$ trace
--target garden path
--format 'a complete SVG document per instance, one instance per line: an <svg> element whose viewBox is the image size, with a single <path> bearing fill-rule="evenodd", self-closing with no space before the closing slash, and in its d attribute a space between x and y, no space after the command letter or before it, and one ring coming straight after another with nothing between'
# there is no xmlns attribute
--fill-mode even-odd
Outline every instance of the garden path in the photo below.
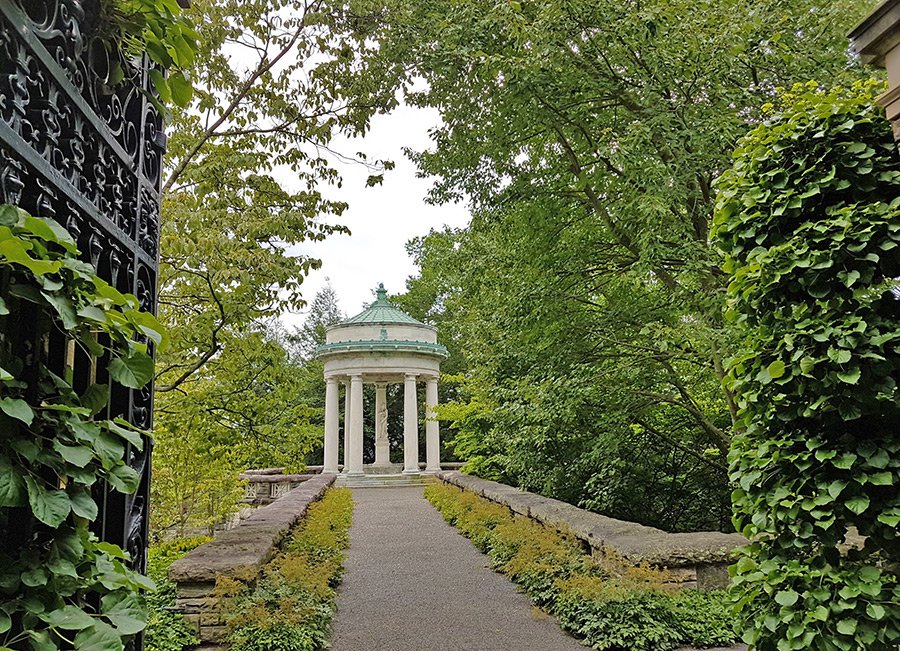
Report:
<svg viewBox="0 0 900 651"><path fill-rule="evenodd" d="M344 567L346 571L337 599L337 611L331 639L334 651L582 651L586 648L560 629L555 620L538 610L506 577L489 569L487 558L445 521L424 498L422 486L406 487L353 488L354 508L350 547ZM745 644L723 649L709 649L705 651L746 651ZM684 646L676 651L698 651Z"/></svg>
<svg viewBox="0 0 900 651"><path fill-rule="evenodd" d="M487 567L487 558L443 520L440 514L422 497L422 487L354 488L353 524L344 580L339 589L332 641L334 651L580 651L585 648L561 630L553 619L534 608L526 595L519 593L510 581Z"/></svg>

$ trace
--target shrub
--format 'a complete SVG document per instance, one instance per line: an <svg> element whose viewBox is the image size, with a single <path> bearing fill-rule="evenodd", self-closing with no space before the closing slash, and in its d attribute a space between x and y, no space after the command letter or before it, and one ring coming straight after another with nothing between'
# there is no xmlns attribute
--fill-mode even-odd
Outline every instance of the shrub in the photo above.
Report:
<svg viewBox="0 0 900 651"><path fill-rule="evenodd" d="M334 612L335 589L340 581L344 551L349 545L349 529L352 513L352 498L349 489L330 489L320 501L310 505L305 517L283 544L280 552L263 569L252 585L231 579L220 579L217 583L217 592L224 604L223 615L228 625L231 645L235 651L314 651L327 648L330 625Z"/></svg>
<svg viewBox="0 0 900 651"><path fill-rule="evenodd" d="M434 483L425 488L425 497L442 513L443 517L490 557L493 567L508 576L526 592L537 606L548 609L564 629L583 639L585 644L597 649L647 651L664 651L686 644L709 646L729 644L735 641L734 624L727 597L721 592L674 591L667 572L644 565L635 567L610 549L595 557L585 554L579 541L566 533L553 531L527 518L514 517L508 509L455 486Z"/></svg>

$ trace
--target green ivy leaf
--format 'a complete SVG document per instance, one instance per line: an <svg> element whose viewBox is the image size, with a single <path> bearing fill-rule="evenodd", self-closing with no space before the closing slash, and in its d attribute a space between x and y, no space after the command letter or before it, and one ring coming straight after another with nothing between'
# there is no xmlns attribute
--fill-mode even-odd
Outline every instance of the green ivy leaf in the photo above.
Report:
<svg viewBox="0 0 900 651"><path fill-rule="evenodd" d="M883 619L886 613L885 608L878 604L871 603L866 606L866 613L873 619L877 621Z"/></svg>
<svg viewBox="0 0 900 651"><path fill-rule="evenodd" d="M838 372L837 377L842 381L849 384L856 384L861 376L861 372L860 368L856 367L845 372Z"/></svg>
<svg viewBox="0 0 900 651"><path fill-rule="evenodd" d="M795 590L784 590L776 593L775 597L775 601L782 606L791 606L798 601L799 595Z"/></svg>
<svg viewBox="0 0 900 651"><path fill-rule="evenodd" d="M73 605L67 605L43 615L40 618L52 626L68 630L83 630L94 625L98 621L81 609Z"/></svg>
<svg viewBox="0 0 900 651"><path fill-rule="evenodd" d="M66 519L70 510L70 504L68 496L61 490L45 488L30 476L24 478L26 484L29 503L36 518L51 527L56 528Z"/></svg>
<svg viewBox="0 0 900 651"><path fill-rule="evenodd" d="M177 106L184 107L189 104L193 96L193 88L191 83L182 71L177 71L169 75L168 82L172 100Z"/></svg>
<svg viewBox="0 0 900 651"><path fill-rule="evenodd" d="M85 518L90 521L94 521L98 514L98 507L91 495L90 490L84 487L71 485L67 488L72 512L79 517Z"/></svg>
<svg viewBox="0 0 900 651"><path fill-rule="evenodd" d="M843 619L837 622L836 628L838 632L844 635L852 635L856 632L857 626L857 619Z"/></svg>
<svg viewBox="0 0 900 651"><path fill-rule="evenodd" d="M154 371L154 361L150 356L143 352L135 350L125 356L114 358L110 363L108 368L110 376L125 387L136 389L142 388L152 379Z"/></svg>
<svg viewBox="0 0 900 651"><path fill-rule="evenodd" d="M102 411L108 403L110 390L108 384L95 384L90 385L80 398L81 404L90 410L90 415L94 416Z"/></svg>
<svg viewBox="0 0 900 651"><path fill-rule="evenodd" d="M106 479L110 486L122 493L129 494L135 491L140 482L140 474L128 465L120 465L111 469Z"/></svg>
<svg viewBox="0 0 900 651"><path fill-rule="evenodd" d="M81 631L76 636L74 642L76 648L80 651L124 651L124 645L120 635L114 628L105 622L101 621L96 621L92 627Z"/></svg>
<svg viewBox="0 0 900 651"><path fill-rule="evenodd" d="M21 573L21 580L23 584L29 587L36 587L46 585L50 576L45 569L41 567L37 567Z"/></svg>
<svg viewBox="0 0 900 651"><path fill-rule="evenodd" d="M870 499L866 496L858 496L846 501L845 505L849 510L858 515L866 511L870 504Z"/></svg>
<svg viewBox="0 0 900 651"><path fill-rule="evenodd" d="M85 446L68 446L61 443L59 439L54 439L53 444L53 448L64 459L76 467L83 468L92 460L94 455L93 450Z"/></svg>
<svg viewBox="0 0 900 651"><path fill-rule="evenodd" d="M15 507L24 506L27 502L26 488L23 476L23 471L18 467L11 465L5 457L0 457L0 507Z"/></svg>
<svg viewBox="0 0 900 651"><path fill-rule="evenodd" d="M103 422L110 430L119 436L124 439L138 450L143 450L143 439L140 432L134 430L128 427L124 427L114 421L108 420Z"/></svg>
<svg viewBox="0 0 900 651"><path fill-rule="evenodd" d="M25 400L5 397L0 402L0 408L5 414L22 422L29 427L33 423L34 412Z"/></svg>
<svg viewBox="0 0 900 651"><path fill-rule="evenodd" d="M883 472L875 473L868 478L868 483L875 485L890 486L894 484L892 472L888 471Z"/></svg>
<svg viewBox="0 0 900 651"><path fill-rule="evenodd" d="M25 213L16 206L8 204L0 205L0 226L3 226L11 228L17 225L20 218L20 214L24 215Z"/></svg>
<svg viewBox="0 0 900 651"><path fill-rule="evenodd" d="M148 615L146 606L138 596L130 592L115 591L105 596L101 600L103 614L107 617L121 634L128 635L136 634L146 627Z"/></svg>
<svg viewBox="0 0 900 651"><path fill-rule="evenodd" d="M784 362L780 360L776 360L771 363L767 368L768 375L773 379L777 379L783 376L785 372L785 366Z"/></svg>
<svg viewBox="0 0 900 651"><path fill-rule="evenodd" d="M0 634L3 634L10 630L11 626L11 619L9 615L4 611L0 609Z"/></svg>

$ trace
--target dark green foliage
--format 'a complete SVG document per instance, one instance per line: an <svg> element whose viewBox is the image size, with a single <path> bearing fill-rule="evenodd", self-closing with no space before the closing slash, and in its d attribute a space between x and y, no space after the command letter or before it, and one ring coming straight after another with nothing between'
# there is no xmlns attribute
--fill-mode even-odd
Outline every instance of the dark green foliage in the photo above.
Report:
<svg viewBox="0 0 900 651"><path fill-rule="evenodd" d="M729 289L729 316L747 329L746 348L732 366L733 385L740 396L742 434L735 442L730 458L731 478L740 486L733 494L735 526L752 540L734 569L735 587L749 640L757 649L894 650L900 642L900 433L900 395L895 378L900 377L900 302L892 292L900 269L900 160L885 113L874 101L882 86L872 83L824 92L811 83L783 96L781 110L742 139L733 167L720 179L715 231L733 279ZM865 546L841 555L837 548L854 528L866 538Z"/></svg>
<svg viewBox="0 0 900 651"><path fill-rule="evenodd" d="M165 343L165 334L153 315L141 311L137 297L123 294L98 277L93 267L81 261L72 237L56 222L33 217L11 205L0 206L0 533L0 647L46 651L73 646L100 650L120 651L128 639L143 630L148 615L140 589L153 589L153 582L133 571L129 555L114 544L100 542L90 529L99 512L92 488L103 482L114 492L134 493L141 476L123 461L127 448L142 450L146 435L108 412L110 384L93 383L76 391L72 369L53 367L39 348L53 337L65 337L79 354L108 360L109 378L124 386L138 389L150 380L154 366L145 342Z"/></svg>
<svg viewBox="0 0 900 651"><path fill-rule="evenodd" d="M150 547L147 574L157 584L157 590L147 596L149 619L144 639L146 651L181 651L185 648L193 646L200 642L195 630L190 627L181 615L166 609L175 605L175 584L168 579L169 566L195 548L211 539L207 536L173 541Z"/></svg>
<svg viewBox="0 0 900 651"><path fill-rule="evenodd" d="M589 647L617 651L665 651L687 644L702 647L734 643L734 616L730 611L728 598L721 592L674 591L667 572L644 566L634 567L610 550L594 557L585 554L577 540L550 530L527 518L513 517L508 509L452 486L433 484L426 488L425 495L449 523L455 526L481 550L489 555L493 567L508 576L527 593L535 604L555 616L563 628L582 639Z"/></svg>

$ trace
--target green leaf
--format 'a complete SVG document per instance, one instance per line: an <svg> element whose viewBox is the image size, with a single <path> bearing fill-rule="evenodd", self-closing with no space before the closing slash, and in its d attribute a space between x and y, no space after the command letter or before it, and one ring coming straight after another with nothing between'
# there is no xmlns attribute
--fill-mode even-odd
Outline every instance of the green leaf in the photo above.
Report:
<svg viewBox="0 0 900 651"><path fill-rule="evenodd" d="M102 599L102 612L112 623L121 634L130 635L138 633L145 628L148 616L146 606L141 598L132 592L117 591L106 595Z"/></svg>
<svg viewBox="0 0 900 651"><path fill-rule="evenodd" d="M59 439L53 439L53 446L54 450L59 453L62 458L76 467L83 468L93 459L94 454L91 448L84 446L68 446L61 443Z"/></svg>
<svg viewBox="0 0 900 651"><path fill-rule="evenodd" d="M870 499L866 496L858 496L846 501L845 505L849 510L858 515L866 511L870 504Z"/></svg>
<svg viewBox="0 0 900 651"><path fill-rule="evenodd" d="M877 621L883 619L886 613L885 608L878 604L871 603L866 606L866 613L873 619Z"/></svg>
<svg viewBox="0 0 900 651"><path fill-rule="evenodd" d="M860 368L856 367L845 372L838 372L837 377L842 381L849 384L856 384L860 377L861 373Z"/></svg>
<svg viewBox="0 0 900 651"><path fill-rule="evenodd" d="M21 580L23 584L29 587L36 587L46 585L49 578L48 572L43 567L38 567L21 573Z"/></svg>
<svg viewBox="0 0 900 651"><path fill-rule="evenodd" d="M161 71L153 67L149 72L150 78L162 102L168 103L171 99L171 95L170 90L164 75Z"/></svg>
<svg viewBox="0 0 900 651"><path fill-rule="evenodd" d="M143 450L144 442L140 432L134 430L126 427L123 427L111 420L108 420L103 422L110 430L128 442L138 450Z"/></svg>
<svg viewBox="0 0 900 651"><path fill-rule="evenodd" d="M98 414L105 408L108 403L110 390L108 384L95 384L90 385L80 398L81 404L89 409L92 416Z"/></svg>
<svg viewBox="0 0 900 651"><path fill-rule="evenodd" d="M29 426L33 423L34 412L25 400L4 397L0 402L0 409L9 416L18 420Z"/></svg>
<svg viewBox="0 0 900 651"><path fill-rule="evenodd" d="M79 632L74 641L76 649L80 651L124 651L124 645L120 635L114 628L105 622L101 621L96 621L92 627Z"/></svg>
<svg viewBox="0 0 900 651"><path fill-rule="evenodd" d="M72 512L76 515L91 521L95 520L98 514L98 507L91 495L91 491L83 486L71 485L67 487Z"/></svg>
<svg viewBox="0 0 900 651"><path fill-rule="evenodd" d="M771 378L775 379L779 378L784 375L785 371L785 366L784 362L780 360L776 360L771 363L767 368L768 373Z"/></svg>
<svg viewBox="0 0 900 651"><path fill-rule="evenodd" d="M889 471L883 471L869 476L868 481L871 484L876 485L889 486L893 485L893 474Z"/></svg>
<svg viewBox="0 0 900 651"><path fill-rule="evenodd" d="M784 590L776 593L775 597L775 601L782 606L791 606L798 601L799 595L795 590Z"/></svg>
<svg viewBox="0 0 900 651"><path fill-rule="evenodd" d="M29 503L36 518L51 527L56 528L66 519L70 510L70 504L68 496L61 490L45 488L30 476L26 476L24 480L27 488Z"/></svg>
<svg viewBox="0 0 900 651"><path fill-rule="evenodd" d="M817 363L814 357L806 356L800 360L800 369L803 374L809 374L813 369Z"/></svg>
<svg viewBox="0 0 900 651"><path fill-rule="evenodd" d="M26 488L23 476L23 472L20 468L12 466L5 457L0 457L0 507L15 507L24 506L27 502Z"/></svg>
<svg viewBox="0 0 900 651"><path fill-rule="evenodd" d="M93 626L97 620L93 618L86 612L74 605L66 605L61 608L45 614L40 618L52 626L68 630L82 630Z"/></svg>
<svg viewBox="0 0 900 651"><path fill-rule="evenodd" d="M57 272L61 266L59 262L34 259L26 252L20 240L14 238L0 241L0 256L7 258L10 261L26 267L34 274L38 276Z"/></svg>
<svg viewBox="0 0 900 651"><path fill-rule="evenodd" d="M11 626L11 619L9 615L4 611L0 609L0 634L3 634L10 630Z"/></svg>
<svg viewBox="0 0 900 651"><path fill-rule="evenodd" d="M33 650L34 651L57 651L58 648L56 643L51 639L49 630L29 630L27 633L29 637L29 643Z"/></svg>
<svg viewBox="0 0 900 651"><path fill-rule="evenodd" d="M71 299L67 295L45 292L40 292L47 301L56 311L62 323L63 327L67 330L73 330L78 327L79 323L75 309Z"/></svg>
<svg viewBox="0 0 900 651"><path fill-rule="evenodd" d="M182 71L177 71L169 75L168 82L171 93L171 97L174 104L181 107L187 106L190 102L193 96L193 87Z"/></svg>
<svg viewBox="0 0 900 651"><path fill-rule="evenodd" d="M95 438L92 444L93 448L99 455L107 468L115 465L123 458L125 450L124 445L119 438L107 431L101 431Z"/></svg>
<svg viewBox="0 0 900 651"><path fill-rule="evenodd" d="M110 376L125 387L136 389L142 388L152 379L154 371L154 363L152 358L145 353L135 350L122 357L115 357L110 363L108 368Z"/></svg>
<svg viewBox="0 0 900 651"><path fill-rule="evenodd" d="M13 227L17 225L20 219L20 215L26 215L25 211L15 206L7 204L0 205L0 226Z"/></svg>
<svg viewBox="0 0 900 651"><path fill-rule="evenodd" d="M857 626L857 619L844 619L837 622L836 628L838 632L844 635L852 635L856 632Z"/></svg>
<svg viewBox="0 0 900 651"><path fill-rule="evenodd" d="M107 481L112 487L120 492L127 494L133 493L137 488L140 482L140 475L132 467L125 465L120 465L111 469L107 477Z"/></svg>

